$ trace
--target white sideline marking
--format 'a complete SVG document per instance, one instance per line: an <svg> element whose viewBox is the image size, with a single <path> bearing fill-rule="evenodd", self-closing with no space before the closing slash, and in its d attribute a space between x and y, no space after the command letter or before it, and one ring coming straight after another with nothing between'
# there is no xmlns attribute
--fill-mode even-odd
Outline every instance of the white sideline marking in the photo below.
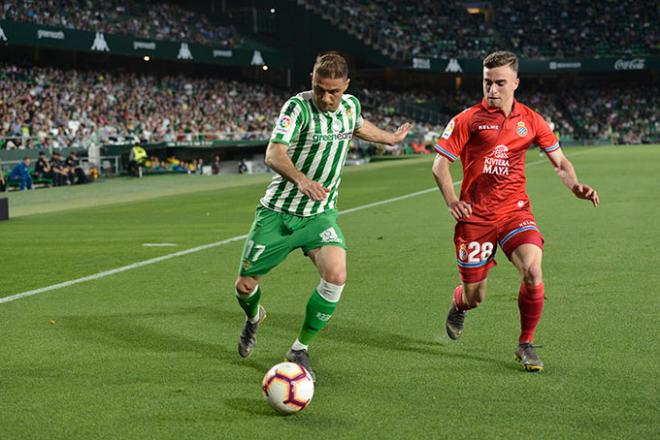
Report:
<svg viewBox="0 0 660 440"><path fill-rule="evenodd" d="M177 246L177 244L173 243L143 243L142 246L145 247L170 247Z"/></svg>
<svg viewBox="0 0 660 440"><path fill-rule="evenodd" d="M68 281L0 298L0 304L5 303L46 292L63 288L88 281L92 281L123 272L154 264L178 257L183 256L245 239L248 236L245 234L220 241L180 251L105 271ZM405 195L363 205L341 211L340 214L347 214L369 208L410 198L420 195L439 190L435 187ZM529 162L526 167L546 162L546 159ZM577 155L587 153L591 150L571 154L571 157ZM463 180L453 182L454 186L459 185Z"/></svg>

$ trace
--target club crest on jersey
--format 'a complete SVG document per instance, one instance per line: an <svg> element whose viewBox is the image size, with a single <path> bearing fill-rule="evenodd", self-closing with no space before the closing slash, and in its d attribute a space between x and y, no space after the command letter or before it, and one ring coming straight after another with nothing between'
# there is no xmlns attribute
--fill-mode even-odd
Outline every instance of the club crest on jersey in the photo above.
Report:
<svg viewBox="0 0 660 440"><path fill-rule="evenodd" d="M467 252L466 245L467 244L463 243L460 245L459 252L459 259L465 261L467 258Z"/></svg>
<svg viewBox="0 0 660 440"><path fill-rule="evenodd" d="M330 242L341 243L342 241L337 234L334 228L330 227L322 232L323 233L319 234L323 242Z"/></svg>
<svg viewBox="0 0 660 440"><path fill-rule="evenodd" d="M517 133L520 137L524 137L527 135L528 131L526 127L525 126L525 122L523 121L519 121L517 124Z"/></svg>
<svg viewBox="0 0 660 440"><path fill-rule="evenodd" d="M484 163L483 174L509 175L509 154L508 156L509 148L505 145L498 145L493 150L488 157L484 158Z"/></svg>
<svg viewBox="0 0 660 440"><path fill-rule="evenodd" d="M244 259L242 263L242 266L243 270L247 270L251 267L251 263L248 259Z"/></svg>
<svg viewBox="0 0 660 440"><path fill-rule="evenodd" d="M448 123L448 124L445 129L441 137L443 138L441 139L448 139L451 135L454 129L455 123L453 119Z"/></svg>
<svg viewBox="0 0 660 440"><path fill-rule="evenodd" d="M287 129L290 127L291 123L291 119L289 116L283 115L278 122L278 126L283 129Z"/></svg>

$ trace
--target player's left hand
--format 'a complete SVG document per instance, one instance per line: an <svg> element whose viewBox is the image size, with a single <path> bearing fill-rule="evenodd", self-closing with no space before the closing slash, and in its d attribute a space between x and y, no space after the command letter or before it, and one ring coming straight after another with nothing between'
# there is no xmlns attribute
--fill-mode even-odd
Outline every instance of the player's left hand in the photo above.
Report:
<svg viewBox="0 0 660 440"><path fill-rule="evenodd" d="M578 183L573 186L572 190L574 194L575 194L577 198L591 201L595 207L599 207L599 198L596 190L590 186L585 184Z"/></svg>
<svg viewBox="0 0 660 440"><path fill-rule="evenodd" d="M412 129L413 125L412 123L406 122L397 129L393 134L393 140L392 144L396 144L404 140L406 137L409 131Z"/></svg>

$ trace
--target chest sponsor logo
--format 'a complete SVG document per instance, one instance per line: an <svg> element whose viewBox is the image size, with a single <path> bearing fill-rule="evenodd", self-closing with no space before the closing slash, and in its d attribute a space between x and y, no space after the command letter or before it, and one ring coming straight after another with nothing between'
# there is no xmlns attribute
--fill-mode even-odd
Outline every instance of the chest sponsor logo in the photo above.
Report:
<svg viewBox="0 0 660 440"><path fill-rule="evenodd" d="M485 158L484 163L483 174L505 175L509 175L509 148L505 145L499 145L493 149L493 150L488 157Z"/></svg>
<svg viewBox="0 0 660 440"><path fill-rule="evenodd" d="M501 126L497 125L492 125L486 124L484 125L480 125L478 126L478 130L499 130Z"/></svg>
<svg viewBox="0 0 660 440"><path fill-rule="evenodd" d="M441 137L443 139L448 139L451 135L454 129L455 123L453 119L448 123Z"/></svg>
<svg viewBox="0 0 660 440"><path fill-rule="evenodd" d="M321 134L317 134L313 135L313 142L329 142L338 140L339 141L346 140L350 140L353 135L352 131L347 133L343 133Z"/></svg>

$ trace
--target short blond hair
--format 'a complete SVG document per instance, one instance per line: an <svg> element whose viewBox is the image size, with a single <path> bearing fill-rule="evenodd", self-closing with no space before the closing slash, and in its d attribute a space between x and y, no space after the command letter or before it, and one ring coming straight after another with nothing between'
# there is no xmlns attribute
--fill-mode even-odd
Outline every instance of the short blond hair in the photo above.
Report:
<svg viewBox="0 0 660 440"><path fill-rule="evenodd" d="M348 78L348 64L345 58L335 51L321 54L316 58L313 70L313 73L321 77L331 79L344 78Z"/></svg>
<svg viewBox="0 0 660 440"><path fill-rule="evenodd" d="M483 67L488 68L494 68L504 66L510 66L517 74L519 65L517 56L513 53L508 51L497 51L488 55L483 61Z"/></svg>

